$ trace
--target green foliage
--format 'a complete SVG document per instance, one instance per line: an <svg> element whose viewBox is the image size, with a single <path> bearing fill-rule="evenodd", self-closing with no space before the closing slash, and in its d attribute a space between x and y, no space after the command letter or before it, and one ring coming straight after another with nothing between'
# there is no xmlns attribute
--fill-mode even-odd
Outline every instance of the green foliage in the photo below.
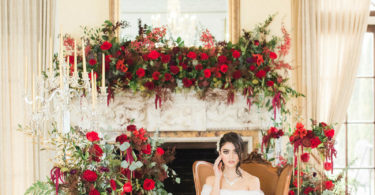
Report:
<svg viewBox="0 0 375 195"><path fill-rule="evenodd" d="M54 194L55 192L55 188L51 185L50 184L45 182L38 181L35 183L26 190L25 195L47 195Z"/></svg>

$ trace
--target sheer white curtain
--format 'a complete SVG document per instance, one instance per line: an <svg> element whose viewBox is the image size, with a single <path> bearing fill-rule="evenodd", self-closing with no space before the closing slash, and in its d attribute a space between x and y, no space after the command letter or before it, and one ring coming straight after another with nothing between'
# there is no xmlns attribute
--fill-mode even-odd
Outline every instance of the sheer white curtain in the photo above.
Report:
<svg viewBox="0 0 375 195"><path fill-rule="evenodd" d="M299 104L300 110L304 120L309 123L310 118L331 123L339 123L343 122L353 90L356 72L358 67L363 37L366 30L369 13L370 0L358 0L293 0L293 4L294 48L296 69L295 74L297 82L297 90L307 96L300 99Z"/></svg>
<svg viewBox="0 0 375 195"><path fill-rule="evenodd" d="M31 75L37 71L37 59L38 43L41 42L42 60L42 70L48 59L50 48L49 40L54 34L55 1L43 0L0 0L0 65L1 69L0 74L0 110L0 194L8 195L15 194L24 194L26 188L32 184L37 179L44 179L47 175L47 159L45 154L39 151L39 146L36 140L26 136L17 130L19 124L23 124L29 117L27 113L30 107L25 104L23 97L25 91L24 78L25 70L24 66L25 62L25 56L28 56L28 70L26 73L28 76L28 92L30 92Z"/></svg>

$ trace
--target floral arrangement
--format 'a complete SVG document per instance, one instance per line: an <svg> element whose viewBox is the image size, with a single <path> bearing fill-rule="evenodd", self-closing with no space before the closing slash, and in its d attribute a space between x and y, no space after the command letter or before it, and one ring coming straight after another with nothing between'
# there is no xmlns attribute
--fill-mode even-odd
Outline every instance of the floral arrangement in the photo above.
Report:
<svg viewBox="0 0 375 195"><path fill-rule="evenodd" d="M93 131L85 133L79 130L72 129L67 135L62 135L56 132L57 137L51 140L59 148L54 167L51 171L51 176L43 186L49 186L49 190L53 187L56 194L87 194L91 195L108 194L168 194L164 188L163 182L166 178L170 177L178 183L180 182L173 169L168 168L167 163L171 162L174 158L174 150L165 150L161 147L157 137L151 138L144 128L137 129L135 125L128 125L127 131L117 137L114 143L107 142L97 132ZM27 190L26 194L38 191L39 193L43 182L39 181Z"/></svg>
<svg viewBox="0 0 375 195"><path fill-rule="evenodd" d="M294 168L294 173L290 185L289 195L294 195L298 190L304 194L338 194L345 193L345 185L342 180L345 170L335 178L331 178L328 174L333 172L333 157L336 157L336 151L334 147L335 140L333 139L335 131L332 125L328 125L323 122L318 123L314 120L311 120L312 123L311 130L307 130L302 123L297 123L293 132L287 133L289 137L289 145L287 148L287 158L280 156L275 157L279 163L275 166L282 167L288 164L293 164ZM261 150L264 156L266 157L272 147L275 148L274 141L278 139L284 135L284 131L275 127L271 127L267 132L263 134L262 141ZM315 171L317 167L311 161L311 156L322 163L320 169L318 165L319 171ZM271 161L276 160L273 158L267 160ZM314 149L316 149L317 153L313 153ZM299 177L300 181L297 182Z"/></svg>
<svg viewBox="0 0 375 195"><path fill-rule="evenodd" d="M328 168L333 172L333 155L335 158L337 153L334 147L334 142L333 138L335 131L331 125L327 125L326 123L322 122L318 124L315 120L311 120L312 124L312 130L306 130L302 123L297 123L294 133L289 137L290 142L294 147L294 153L296 154L298 148L301 148L303 153L304 148L308 149L312 149L317 148L324 157L322 160L325 160L324 167Z"/></svg>
<svg viewBox="0 0 375 195"><path fill-rule="evenodd" d="M299 163L303 163L305 168L303 172L299 167L295 169L295 176L291 186L291 190L289 194L293 194L295 190L302 190L306 194L333 194L338 192L342 192L342 186L335 188L335 184L340 183L343 176L344 171L336 179L329 179L325 171L333 173L333 156L336 156L336 151L334 147L335 142L333 138L335 131L332 125L328 125L323 122L318 123L314 120L311 120L312 123L311 130L306 130L305 126L301 123L297 123L294 132L290 135L289 140L292 145L295 158L294 166L297 167ZM308 163L313 149L317 149L318 153L317 154L321 156L321 159L317 158L317 162L321 161L323 170L318 173L314 169L310 169ZM300 177L299 187L297 182L298 174ZM317 174L321 175L318 180Z"/></svg>
<svg viewBox="0 0 375 195"><path fill-rule="evenodd" d="M265 153L268 153L270 148L270 146L274 143L272 143L274 139L278 139L284 135L284 131L282 129L278 129L275 127L271 127L267 132L266 134L263 134L261 148L261 152L264 153L264 149L262 148L266 147Z"/></svg>
<svg viewBox="0 0 375 195"><path fill-rule="evenodd" d="M105 84L108 88L109 99L113 97L114 91L118 89L125 90L129 89L148 95L154 94L156 108L169 98L169 93L190 90L194 90L202 99L206 99L211 94L219 95L229 103L234 102L234 94L238 92L246 97L249 108L254 103L258 105L265 104L264 98L271 98L265 106L274 110L274 118L278 109L283 113L287 112L284 105L289 98L301 96L301 94L292 89L287 83L286 72L292 67L283 60L290 48L290 34L282 26L283 37L277 37L273 36L270 38L268 27L274 16L270 16L264 23L259 25L254 31L244 31L237 44L229 42L217 42L208 30L203 31L200 40L203 46L197 47L185 47L182 39L170 40L166 38L166 27L160 27L153 28L139 22L139 35L133 40L120 40L115 35L116 30L129 26L126 22L118 22L114 24L106 20L100 29L84 29L85 35L85 54L88 65L87 72L93 71L100 85L102 74L102 54L105 54ZM67 35L64 42L67 51L65 54L72 65L74 61L72 51L75 42ZM82 67L82 56L78 56L78 68ZM220 94L216 89L220 89Z"/></svg>
<svg viewBox="0 0 375 195"><path fill-rule="evenodd" d="M310 169L306 169L306 172L300 172L300 192L307 195L323 194L326 195L341 194L345 194L345 186L344 182L343 177L345 170L340 173L339 175L334 178L330 178L325 174L320 178L318 177L318 173ZM297 184L297 178L296 180L297 171L295 171L294 178L294 180L291 180L290 186L289 195L295 195L298 189ZM323 181L322 183L322 179L323 177Z"/></svg>

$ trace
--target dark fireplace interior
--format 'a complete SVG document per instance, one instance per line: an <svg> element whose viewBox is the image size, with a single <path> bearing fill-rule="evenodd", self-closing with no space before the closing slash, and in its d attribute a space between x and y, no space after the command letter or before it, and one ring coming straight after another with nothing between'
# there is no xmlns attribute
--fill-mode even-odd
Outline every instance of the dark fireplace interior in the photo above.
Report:
<svg viewBox="0 0 375 195"><path fill-rule="evenodd" d="M202 160L207 161L213 163L217 157L216 147L216 143L210 142L198 142L196 143L166 143L162 146L165 148L172 147L176 147L175 159L169 166L176 171L176 172L181 179L181 183L177 184L171 181L171 179L166 179L164 183L166 190L174 195L195 195L195 189L192 168L193 163L198 160Z"/></svg>

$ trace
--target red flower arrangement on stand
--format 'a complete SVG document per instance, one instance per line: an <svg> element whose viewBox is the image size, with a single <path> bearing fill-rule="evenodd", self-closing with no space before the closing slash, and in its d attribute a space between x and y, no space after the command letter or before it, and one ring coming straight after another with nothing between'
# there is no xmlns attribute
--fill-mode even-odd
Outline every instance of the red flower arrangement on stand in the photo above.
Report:
<svg viewBox="0 0 375 195"><path fill-rule="evenodd" d="M305 163L309 161L312 149L316 149L321 156L322 169L326 171L331 171L333 174L333 157L336 157L336 150L334 147L335 142L333 138L335 131L332 125L328 125L324 122L318 123L311 119L312 125L311 130L307 130L302 123L297 123L295 129L293 133L289 138L290 143L294 146L295 167L297 167L297 178L299 178L300 168L300 160ZM333 190L334 183L325 176L324 172L321 172L321 176L322 178L320 186L313 188L308 186L304 188L305 192L317 191L319 187L321 191L326 190ZM298 187L297 182L294 186L299 190L302 184L302 179ZM342 176L339 176L337 180L340 180ZM304 174L301 178L305 178ZM325 181L322 180L325 179Z"/></svg>

